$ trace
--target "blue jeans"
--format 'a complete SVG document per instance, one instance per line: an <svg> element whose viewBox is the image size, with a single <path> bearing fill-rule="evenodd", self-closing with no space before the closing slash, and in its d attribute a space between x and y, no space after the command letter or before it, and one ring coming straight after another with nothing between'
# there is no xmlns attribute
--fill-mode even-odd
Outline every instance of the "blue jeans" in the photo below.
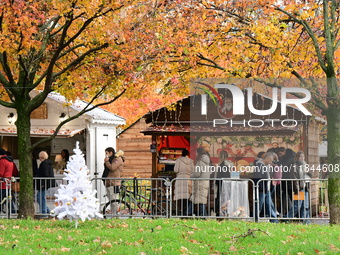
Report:
<svg viewBox="0 0 340 255"><path fill-rule="evenodd" d="M304 200L294 200L292 208L289 211L286 217L289 218L294 218L297 214L298 218L310 218L309 203L309 192L307 191L303 191L305 192L304 196ZM306 219L304 219L303 222L306 223L310 223L310 220Z"/></svg>
<svg viewBox="0 0 340 255"><path fill-rule="evenodd" d="M38 190L37 195L37 201L39 205L41 215L42 214L48 214L50 213L50 209L47 207L46 202L46 193L45 189L41 190Z"/></svg>
<svg viewBox="0 0 340 255"><path fill-rule="evenodd" d="M206 205L204 204L193 204L194 210L196 207L198 211L197 212L198 216L207 216ZM190 206L189 209L189 214L191 210L190 211Z"/></svg>
<svg viewBox="0 0 340 255"><path fill-rule="evenodd" d="M192 202L188 199L180 199L176 201L176 216L185 216L192 215Z"/></svg>
<svg viewBox="0 0 340 255"><path fill-rule="evenodd" d="M271 193L269 190L267 193L259 192L258 204L257 202L255 205L255 221L258 221L258 215L262 210L264 205L265 209L265 214L269 216L271 218L277 218L276 210L271 197ZM276 219L271 219L270 222L274 222L276 223L279 221ZM257 211L257 205L259 209Z"/></svg>

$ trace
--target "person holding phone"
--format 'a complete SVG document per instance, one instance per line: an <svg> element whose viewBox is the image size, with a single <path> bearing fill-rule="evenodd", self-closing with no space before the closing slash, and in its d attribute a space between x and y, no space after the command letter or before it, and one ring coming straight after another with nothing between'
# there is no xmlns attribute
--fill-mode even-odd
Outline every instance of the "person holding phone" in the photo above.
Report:
<svg viewBox="0 0 340 255"><path fill-rule="evenodd" d="M104 165L105 169L103 175L107 172L107 176L103 178L121 178L122 170L123 170L124 162L123 157L117 157L114 148L110 147L108 147L105 151L106 156L104 160ZM121 180L113 179L107 179L104 183L106 187L109 200L111 200L118 199L120 190L121 182Z"/></svg>

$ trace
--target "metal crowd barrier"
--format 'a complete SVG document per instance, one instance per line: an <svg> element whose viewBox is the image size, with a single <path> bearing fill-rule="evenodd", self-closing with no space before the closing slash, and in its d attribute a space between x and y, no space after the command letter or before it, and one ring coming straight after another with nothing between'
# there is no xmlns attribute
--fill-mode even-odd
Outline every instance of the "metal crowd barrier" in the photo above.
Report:
<svg viewBox="0 0 340 255"><path fill-rule="evenodd" d="M100 205L99 209L105 218L128 218L132 217L169 218L213 218L234 219L255 221L292 222L300 221L305 223L314 222L329 222L328 204L327 179L310 179L306 180L276 179L262 179L255 183L250 179L195 179L175 178L171 180L162 178L91 178L92 185L97 191L97 196ZM56 186L52 187L54 182L51 178L34 178L35 196L35 216L48 217L49 212L43 212L37 200L38 191L46 196L46 205L51 211L55 206L55 200L60 184L68 185L66 181L60 178L54 178ZM16 218L19 206L19 190L14 190L13 181L6 182L7 188L0 193L1 205L0 218ZM292 188L298 181L309 184L309 192L297 192L293 193ZM103 184L108 181L119 181L123 184L118 188L111 188L110 196L107 192L108 188ZM39 184L50 186L47 190L39 189ZM0 180L1 185L4 180ZM279 184L273 186L273 183Z"/></svg>
<svg viewBox="0 0 340 255"><path fill-rule="evenodd" d="M0 179L0 186L1 190L0 195L0 218L12 218L12 216L15 212L14 198L11 189L11 179L2 179L4 178ZM3 186L7 188L3 189Z"/></svg>
<svg viewBox="0 0 340 255"><path fill-rule="evenodd" d="M250 179L223 179L183 178L176 178L171 181L171 197L177 209L169 217L174 217L217 218L238 219L254 221L251 210L254 206L254 197L255 189L254 182Z"/></svg>
<svg viewBox="0 0 340 255"><path fill-rule="evenodd" d="M34 198L35 216L40 217L49 217L49 211L53 209L55 205L55 195L57 192L60 184L68 184L62 177L58 178L43 178L33 177L34 194ZM20 182L20 178L13 178L7 179L6 184L6 189L1 192L0 196L1 202L0 218L17 218L19 209ZM47 212L42 212L42 208L40 208L44 201L47 207ZM39 191L42 196L40 196L41 199L44 195L45 201L40 200L39 204L37 197ZM4 181L0 179L0 188ZM43 188L45 187L50 187L47 189Z"/></svg>
<svg viewBox="0 0 340 255"><path fill-rule="evenodd" d="M174 208L169 198L170 192L170 180L159 178L96 178L91 180L97 188L97 193L100 203L100 212L103 214L104 218L118 218L141 217L148 217L152 218L156 217L169 218L170 212ZM111 181L119 181L122 185L115 187L106 187L105 184Z"/></svg>
<svg viewBox="0 0 340 255"><path fill-rule="evenodd" d="M256 185L255 201L256 205L255 216L255 221L290 222L294 222L311 223L316 222L323 223L328 223L329 219L328 208L329 210L327 189L328 179L262 179Z"/></svg>

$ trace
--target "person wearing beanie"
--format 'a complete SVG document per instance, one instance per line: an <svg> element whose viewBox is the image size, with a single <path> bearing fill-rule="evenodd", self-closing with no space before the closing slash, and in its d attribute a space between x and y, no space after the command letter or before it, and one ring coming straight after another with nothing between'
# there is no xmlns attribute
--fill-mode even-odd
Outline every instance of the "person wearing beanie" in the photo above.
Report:
<svg viewBox="0 0 340 255"><path fill-rule="evenodd" d="M0 177L2 182L1 183L1 189L4 190L6 189L6 183L4 180L4 178L11 178L12 176L13 168L13 164L7 159L6 152L4 149L0 149Z"/></svg>
<svg viewBox="0 0 340 255"><path fill-rule="evenodd" d="M6 155L6 150L5 150L1 148L0 151L0 156Z"/></svg>

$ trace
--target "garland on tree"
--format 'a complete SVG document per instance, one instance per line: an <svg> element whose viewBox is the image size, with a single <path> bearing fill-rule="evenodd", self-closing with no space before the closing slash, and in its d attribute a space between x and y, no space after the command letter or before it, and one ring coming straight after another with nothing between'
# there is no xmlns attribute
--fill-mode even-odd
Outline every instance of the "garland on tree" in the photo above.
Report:
<svg viewBox="0 0 340 255"><path fill-rule="evenodd" d="M56 195L55 203L56 207L50 212L60 220L67 218L71 222L75 220L77 228L78 221L80 218L83 222L87 219L100 218L104 217L99 212L99 200L95 196L98 191L93 190L88 169L85 163L84 157L79 147L79 142L77 142L74 151L75 155L71 156L64 173L65 177L63 179L69 184L65 185L61 184Z"/></svg>

